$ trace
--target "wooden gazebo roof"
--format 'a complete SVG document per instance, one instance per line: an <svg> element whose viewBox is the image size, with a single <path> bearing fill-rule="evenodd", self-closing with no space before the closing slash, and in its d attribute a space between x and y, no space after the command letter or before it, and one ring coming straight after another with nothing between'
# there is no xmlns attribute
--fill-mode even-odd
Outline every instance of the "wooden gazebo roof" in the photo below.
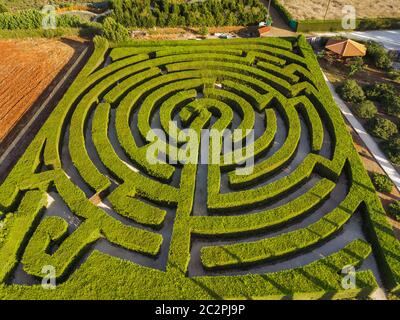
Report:
<svg viewBox="0 0 400 320"><path fill-rule="evenodd" d="M345 40L340 40L330 39L326 45L325 48L333 52L342 56L342 57L346 57L365 56L366 54L366 47L363 45L355 41L349 39Z"/></svg>

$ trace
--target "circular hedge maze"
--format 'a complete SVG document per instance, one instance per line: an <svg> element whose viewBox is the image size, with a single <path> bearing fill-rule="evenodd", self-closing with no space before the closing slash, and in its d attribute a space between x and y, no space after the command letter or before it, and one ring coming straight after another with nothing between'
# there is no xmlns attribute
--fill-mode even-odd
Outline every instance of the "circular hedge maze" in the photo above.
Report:
<svg viewBox="0 0 400 320"><path fill-rule="evenodd" d="M135 42L111 48L103 38L95 39L95 52L0 187L0 298L139 298L143 299L172 298L351 298L369 295L379 284L394 292L400 286L400 249L367 174L362 165L342 117L329 92L312 51L303 37L290 38L157 42ZM180 162L177 155L189 151L189 142L183 133L189 128L200 135L203 129L231 130L240 129L254 134L254 142L232 134L233 149L228 151L220 145L216 162ZM58 290L45 290L41 284L48 274L52 270ZM190 149L194 159L207 158L207 147L202 144ZM357 268L354 285L348 285L344 268ZM149 161L148 154L156 146L166 146L166 154L154 153L158 161ZM255 160L248 174L238 174L250 155ZM207 136L201 135L201 142L209 142ZM227 160L228 152L237 162Z"/></svg>

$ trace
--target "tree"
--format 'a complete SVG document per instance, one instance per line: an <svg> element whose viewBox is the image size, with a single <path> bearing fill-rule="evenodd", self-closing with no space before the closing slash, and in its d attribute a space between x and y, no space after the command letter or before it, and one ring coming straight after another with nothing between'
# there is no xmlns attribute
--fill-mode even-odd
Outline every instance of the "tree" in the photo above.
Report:
<svg viewBox="0 0 400 320"><path fill-rule="evenodd" d="M364 62L362 57L357 57L350 59L348 65L349 69L349 73L348 74L350 77L354 75L358 72L362 70L363 70Z"/></svg>
<svg viewBox="0 0 400 320"><path fill-rule="evenodd" d="M363 88L366 96L368 99L377 101L381 100L382 97L387 94L395 93L395 89L393 85L385 83L376 83L372 85L368 85Z"/></svg>
<svg viewBox="0 0 400 320"><path fill-rule="evenodd" d="M374 173L372 175L372 180L376 188L379 192L389 193L391 192L393 187L393 183L389 178L388 176L384 174Z"/></svg>
<svg viewBox="0 0 400 320"><path fill-rule="evenodd" d="M400 136L396 135L398 136L391 137L391 139L385 143L384 142L383 148L386 153L388 156L391 162L397 165L400 165Z"/></svg>
<svg viewBox="0 0 400 320"><path fill-rule="evenodd" d="M361 118L365 119L369 119L373 117L377 114L377 108L373 102L368 100L367 100L355 106L355 113Z"/></svg>
<svg viewBox="0 0 400 320"><path fill-rule="evenodd" d="M111 17L107 17L104 21L103 26L103 34L105 38L111 41L116 42L121 42L125 41L129 39L129 31L121 24L117 22L112 18Z"/></svg>
<svg viewBox="0 0 400 320"><path fill-rule="evenodd" d="M346 80L343 85L343 86L339 88L339 93L344 100L348 102L360 102L364 100L365 96L363 90L357 83L355 80Z"/></svg>
<svg viewBox="0 0 400 320"><path fill-rule="evenodd" d="M382 46L377 43L373 42L368 42L367 45L367 55L372 61L377 68L387 70L391 68L392 66L392 62L386 50Z"/></svg>
<svg viewBox="0 0 400 320"><path fill-rule="evenodd" d="M394 135L398 133L398 130L396 124L389 120L379 116L376 116L369 120L368 125L367 125L370 132L375 136L384 140L387 140Z"/></svg>
<svg viewBox="0 0 400 320"><path fill-rule="evenodd" d="M117 22L127 27L143 27L148 28L154 26L169 26L173 27L182 26L191 26L195 27L206 26L241 25L248 25L257 23L265 18L267 14L267 10L260 1L246 0L239 0L235 1L229 0L218 0L196 1L187 2L183 1L155 0L112 0L112 7L113 11L111 15Z"/></svg>
<svg viewBox="0 0 400 320"><path fill-rule="evenodd" d="M207 36L209 32L208 28L206 26L202 26L199 31L199 34L203 36Z"/></svg>
<svg viewBox="0 0 400 320"><path fill-rule="evenodd" d="M387 93L382 96L382 101L383 107L386 113L393 115L397 117L400 117L400 96L399 96L394 93Z"/></svg>

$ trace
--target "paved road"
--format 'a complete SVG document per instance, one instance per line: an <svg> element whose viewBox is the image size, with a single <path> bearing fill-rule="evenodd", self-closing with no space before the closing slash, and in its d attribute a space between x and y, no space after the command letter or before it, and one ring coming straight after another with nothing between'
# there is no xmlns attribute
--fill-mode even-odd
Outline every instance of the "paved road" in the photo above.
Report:
<svg viewBox="0 0 400 320"><path fill-rule="evenodd" d="M389 161L385 155L380 149L378 145L375 141L367 132L362 125L353 114L350 110L345 103L336 92L333 85L327 78L324 73L325 80L332 94L335 101L339 107L342 113L363 141L377 162L382 168L393 182L398 190L400 191L400 176L399 174Z"/></svg>
<svg viewBox="0 0 400 320"><path fill-rule="evenodd" d="M365 41L370 40L375 41L379 43L389 50L400 50L400 30L377 30L375 31L363 31L345 32L323 33L316 33L316 35L321 36L337 36L339 35L344 37L351 38L356 40Z"/></svg>

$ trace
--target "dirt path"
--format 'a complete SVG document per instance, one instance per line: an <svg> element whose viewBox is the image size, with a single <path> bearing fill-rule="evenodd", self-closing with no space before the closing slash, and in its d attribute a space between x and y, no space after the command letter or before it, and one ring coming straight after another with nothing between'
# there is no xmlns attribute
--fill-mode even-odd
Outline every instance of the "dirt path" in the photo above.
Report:
<svg viewBox="0 0 400 320"><path fill-rule="evenodd" d="M270 14L273 22L272 25L272 29L269 33L268 36L280 37L291 36L296 35L297 34L290 29L290 28L275 8L274 8L271 3L270 10ZM268 7L268 0L260 0L264 5L267 9Z"/></svg>

